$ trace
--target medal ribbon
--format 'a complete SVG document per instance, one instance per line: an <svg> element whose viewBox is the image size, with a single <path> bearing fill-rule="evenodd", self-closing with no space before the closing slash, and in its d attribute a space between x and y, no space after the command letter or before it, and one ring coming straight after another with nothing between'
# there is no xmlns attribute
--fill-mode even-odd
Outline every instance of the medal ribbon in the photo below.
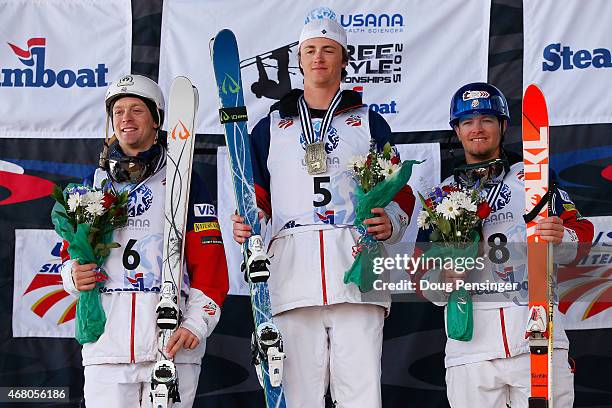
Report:
<svg viewBox="0 0 612 408"><path fill-rule="evenodd" d="M324 140L324 138L331 123L335 112L340 102L341 96L340 88L336 93L331 102L330 105L325 114L321 126L319 136L321 140L316 140L316 134L313 126L310 112L303 95L301 95L298 101L298 108L302 130L303 133L306 139L306 143L310 144Z"/></svg>

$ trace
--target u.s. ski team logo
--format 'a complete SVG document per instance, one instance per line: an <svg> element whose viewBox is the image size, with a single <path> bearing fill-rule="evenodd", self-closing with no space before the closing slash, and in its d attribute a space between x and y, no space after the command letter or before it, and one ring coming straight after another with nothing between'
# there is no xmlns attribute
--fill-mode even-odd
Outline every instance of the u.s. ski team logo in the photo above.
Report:
<svg viewBox="0 0 612 408"><path fill-rule="evenodd" d="M62 300L70 296L63 288L61 273L61 269L62 265L60 255L61 242L57 242L51 252L52 258L48 259L47 262L40 266L39 270L33 278L24 292L22 296L29 296L35 301L30 308L33 313L44 319L47 313L53 312L52 308L63 307L56 322L58 326L69 321L74 319L76 312L76 299L67 305Z"/></svg>
<svg viewBox="0 0 612 408"><path fill-rule="evenodd" d="M131 285L134 289L140 291L144 291L144 277L142 272L138 272L132 277L130 276L126 276L126 278Z"/></svg>
<svg viewBox="0 0 612 408"><path fill-rule="evenodd" d="M335 222L335 211L333 210L328 210L323 214L318 213L320 212L315 212L315 213L319 220L320 221L325 224L334 224Z"/></svg>
<svg viewBox="0 0 612 408"><path fill-rule="evenodd" d="M294 124L294 120L291 118L287 118L289 119L283 119L279 121L278 126L278 127L282 129L286 129Z"/></svg>
<svg viewBox="0 0 612 408"><path fill-rule="evenodd" d="M357 127L361 126L362 125L362 121L361 116L354 114L352 115L350 115L345 121L345 122L348 126Z"/></svg>

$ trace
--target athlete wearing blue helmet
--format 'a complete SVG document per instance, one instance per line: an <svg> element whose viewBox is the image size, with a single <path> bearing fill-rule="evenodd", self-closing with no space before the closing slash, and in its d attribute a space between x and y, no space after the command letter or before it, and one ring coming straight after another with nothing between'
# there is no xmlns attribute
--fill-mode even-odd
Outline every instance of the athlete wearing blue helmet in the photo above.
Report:
<svg viewBox="0 0 612 408"><path fill-rule="evenodd" d="M505 259L488 257L482 268L474 268L469 271L447 268L441 271L431 270L425 271L421 279L455 286L458 281L479 282L514 282L515 288L500 294L488 291L473 291L462 302L448 302L448 296L434 292L422 293L435 303L446 307L447 339L445 348L446 386L447 396L451 407L528 407L530 394L530 345L525 336L525 326L530 318L527 290L529 267L525 257L526 226L522 219L525 207L525 176L522 158L502 148L503 134L509 122L509 111L505 96L495 87L485 83L471 83L460 88L453 96L450 109L450 123L463 148L464 158L456 158L453 174L439 185L444 186L454 181L462 187L478 188L491 209L479 228L480 239L487 251L499 242L506 252ZM538 222L537 233L542 240L554 244L567 243L555 250L555 263L576 262L581 256L574 244L591 242L593 237L593 225L578 213L568 194L558 188L551 188L553 194L549 216ZM555 328L554 349L551 374L554 378L554 406L572 407L574 399L573 374L567 361L569 341L563 328L563 315L555 311ZM430 231L421 229L417 238L418 242L429 242L431 237ZM471 314L473 325L468 323Z"/></svg>

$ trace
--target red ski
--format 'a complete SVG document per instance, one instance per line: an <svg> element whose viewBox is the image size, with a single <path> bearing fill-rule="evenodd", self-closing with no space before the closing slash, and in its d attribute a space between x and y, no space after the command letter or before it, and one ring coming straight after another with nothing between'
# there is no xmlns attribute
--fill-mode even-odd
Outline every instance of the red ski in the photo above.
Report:
<svg viewBox="0 0 612 408"><path fill-rule="evenodd" d="M546 101L540 89L532 84L527 87L523 100L522 129L525 189L525 209L527 226L529 307L529 319L526 330L526 336L529 340L531 373L531 394L529 401L529 408L552 407L552 363L553 341L553 317L552 250L551 245L540 239L534 232L539 220L548 216L549 162L549 128Z"/></svg>

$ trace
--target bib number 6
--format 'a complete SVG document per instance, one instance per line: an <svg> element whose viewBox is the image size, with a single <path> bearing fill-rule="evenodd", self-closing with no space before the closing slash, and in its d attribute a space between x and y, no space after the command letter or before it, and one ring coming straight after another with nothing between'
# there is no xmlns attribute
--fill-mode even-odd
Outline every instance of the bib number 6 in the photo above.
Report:
<svg viewBox="0 0 612 408"><path fill-rule="evenodd" d="M139 266L140 262L140 257L139 253L135 250L134 251L133 247L138 240L130 239L127 244L124 250L122 258L122 262L125 269L130 270L134 270Z"/></svg>

